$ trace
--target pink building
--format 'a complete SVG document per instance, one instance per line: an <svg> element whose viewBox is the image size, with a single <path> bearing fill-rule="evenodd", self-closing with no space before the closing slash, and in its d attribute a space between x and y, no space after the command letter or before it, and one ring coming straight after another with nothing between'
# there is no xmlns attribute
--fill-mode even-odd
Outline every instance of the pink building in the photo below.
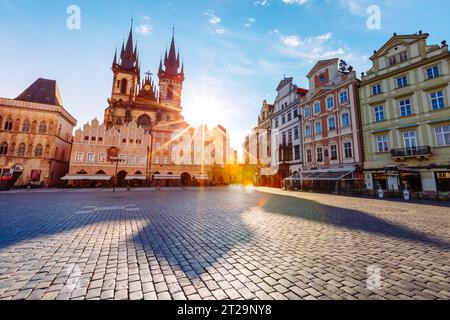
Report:
<svg viewBox="0 0 450 320"><path fill-rule="evenodd" d="M349 189L358 189L363 185L362 162L362 151L357 90L358 80L353 69L338 59L320 60L307 75L309 82L309 91L301 103L304 157L304 164L301 178L304 189L339 192Z"/></svg>

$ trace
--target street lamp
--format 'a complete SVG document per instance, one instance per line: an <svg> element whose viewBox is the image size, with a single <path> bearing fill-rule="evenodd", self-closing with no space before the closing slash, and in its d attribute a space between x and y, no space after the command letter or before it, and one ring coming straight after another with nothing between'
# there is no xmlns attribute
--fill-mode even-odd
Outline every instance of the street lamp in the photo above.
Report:
<svg viewBox="0 0 450 320"><path fill-rule="evenodd" d="M113 188L113 193L114 193L118 183L117 170L118 172L118 166L120 162L124 162L122 161L124 160L119 157L110 157L110 161L113 163L116 163L114 179Z"/></svg>

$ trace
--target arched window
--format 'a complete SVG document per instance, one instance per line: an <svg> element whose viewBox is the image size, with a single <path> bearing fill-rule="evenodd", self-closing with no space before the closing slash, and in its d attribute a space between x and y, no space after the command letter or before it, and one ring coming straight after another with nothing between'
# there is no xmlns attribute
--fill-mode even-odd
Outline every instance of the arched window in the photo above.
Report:
<svg viewBox="0 0 450 320"><path fill-rule="evenodd" d="M35 121L37 120L33 121L31 128L31 132L35 133L36 131L37 125L37 121Z"/></svg>
<svg viewBox="0 0 450 320"><path fill-rule="evenodd" d="M123 119L119 118L116 120L116 124L120 126L123 124L122 120Z"/></svg>
<svg viewBox="0 0 450 320"><path fill-rule="evenodd" d="M47 132L47 125L45 121L42 121L39 126L39 133L44 134Z"/></svg>
<svg viewBox="0 0 450 320"><path fill-rule="evenodd" d="M11 131L13 127L13 122L11 118L8 118L5 123L4 128L4 130L9 131Z"/></svg>
<svg viewBox="0 0 450 320"><path fill-rule="evenodd" d="M30 124L29 120L25 120L22 125L22 131L25 132L29 132L30 130Z"/></svg>
<svg viewBox="0 0 450 320"><path fill-rule="evenodd" d="M8 144L5 142L3 142L0 146L0 155L7 155L8 151Z"/></svg>
<svg viewBox="0 0 450 320"><path fill-rule="evenodd" d="M41 157L43 154L43 146L40 144L38 144L35 149L35 156L37 157Z"/></svg>
<svg viewBox="0 0 450 320"><path fill-rule="evenodd" d="M126 80L125 78L121 80L121 92L122 94L126 94L127 92L127 85L128 83L127 78Z"/></svg>
<svg viewBox="0 0 450 320"><path fill-rule="evenodd" d="M25 143L21 143L18 148L18 156L20 157L24 157L26 153L26 147Z"/></svg>

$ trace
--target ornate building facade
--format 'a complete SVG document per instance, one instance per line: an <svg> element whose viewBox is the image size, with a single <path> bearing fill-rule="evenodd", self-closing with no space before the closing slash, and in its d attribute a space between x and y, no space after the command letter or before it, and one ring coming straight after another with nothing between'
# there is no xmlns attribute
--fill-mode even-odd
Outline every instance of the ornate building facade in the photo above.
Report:
<svg viewBox="0 0 450 320"><path fill-rule="evenodd" d="M317 62L307 76L309 81L309 91L301 103L303 118L302 122L304 141L304 164L301 176L303 183L303 189L310 188L338 192L342 189L357 189L363 187L362 151L359 108L358 103L357 87L359 82L356 77L355 71L348 66L341 71L339 59L330 59Z"/></svg>
<svg viewBox="0 0 450 320"><path fill-rule="evenodd" d="M410 35L395 35L371 56L373 67L363 75L360 90L360 103L364 142L365 161L364 166L367 189L374 191L381 189L396 193L408 187L412 192L435 195L439 191L448 195L450 190L450 54L446 40L439 45L427 45L428 34L420 32Z"/></svg>
<svg viewBox="0 0 450 320"><path fill-rule="evenodd" d="M15 99L0 98L0 167L5 177L11 172L16 186L22 186L30 184L52 186L60 183L60 178L68 172L73 128L76 124L76 120L64 108L56 81L44 79L39 79Z"/></svg>

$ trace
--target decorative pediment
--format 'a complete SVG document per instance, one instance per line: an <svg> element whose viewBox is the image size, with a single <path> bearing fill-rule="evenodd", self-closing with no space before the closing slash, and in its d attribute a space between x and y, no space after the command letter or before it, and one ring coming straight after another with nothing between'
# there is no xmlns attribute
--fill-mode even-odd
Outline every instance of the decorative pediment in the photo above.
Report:
<svg viewBox="0 0 450 320"><path fill-rule="evenodd" d="M386 55L391 49L402 45L404 46L408 46L415 42L423 39L425 40L427 39L429 35L425 33L425 34L402 35L398 35L394 34L395 35L383 45L379 50L374 53L370 59L373 60L382 56Z"/></svg>

